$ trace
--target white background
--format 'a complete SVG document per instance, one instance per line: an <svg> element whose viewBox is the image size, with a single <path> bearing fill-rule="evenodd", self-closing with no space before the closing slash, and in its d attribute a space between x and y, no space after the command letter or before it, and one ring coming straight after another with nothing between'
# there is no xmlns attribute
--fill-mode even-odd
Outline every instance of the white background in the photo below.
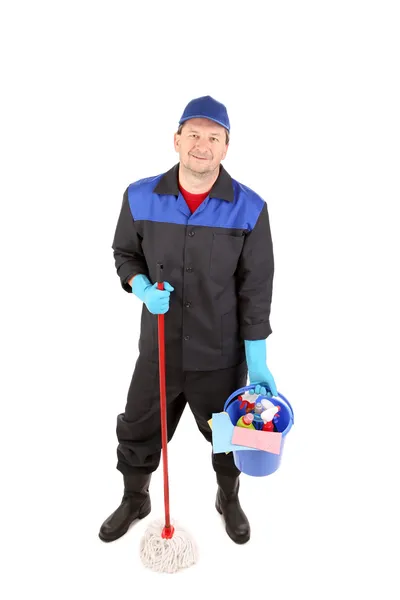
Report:
<svg viewBox="0 0 400 600"><path fill-rule="evenodd" d="M398 3L381 1L231 2L68 2L3 2L1 10L1 338L2 344L1 491L2 598L84 599L157 597L180 598L196 595L238 599L250 594L285 600L376 597L398 598L398 508L399 355L398 230L400 121ZM208 448L187 409L169 449L172 516L194 535L201 554L197 565L177 575L159 575L143 568L138 557L139 541L151 519L163 517L162 469L157 470L152 487L153 512L114 544L103 544L97 536L101 523L120 503L123 482L116 468L116 415L123 410L136 357L141 302L123 291L115 272L111 245L124 191L130 182L167 171L178 159L172 139L183 109L192 98L209 94L226 104L231 122L231 144L224 165L229 174L261 195L268 202L274 245L276 269L267 362L281 392L293 403L296 423L287 439L279 471L261 480L243 475L240 499L252 525L252 539L244 546L236 546L227 536L214 506L216 488Z"/></svg>

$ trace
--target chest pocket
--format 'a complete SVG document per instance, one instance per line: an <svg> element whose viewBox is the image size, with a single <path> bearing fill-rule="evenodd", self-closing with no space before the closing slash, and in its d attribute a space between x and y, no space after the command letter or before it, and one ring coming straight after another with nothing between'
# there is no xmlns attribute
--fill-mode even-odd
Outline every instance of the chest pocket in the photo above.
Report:
<svg viewBox="0 0 400 600"><path fill-rule="evenodd" d="M235 272L244 243L245 239L244 229L233 233L214 233L211 250L209 273L211 279L218 283L222 283L231 277Z"/></svg>

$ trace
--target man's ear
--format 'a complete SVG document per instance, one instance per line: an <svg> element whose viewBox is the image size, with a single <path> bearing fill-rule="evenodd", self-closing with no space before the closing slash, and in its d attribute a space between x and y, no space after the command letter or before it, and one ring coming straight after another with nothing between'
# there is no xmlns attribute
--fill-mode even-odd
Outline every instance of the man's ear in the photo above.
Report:
<svg viewBox="0 0 400 600"><path fill-rule="evenodd" d="M177 152L179 146L180 136L179 134L175 133L174 136L174 147Z"/></svg>

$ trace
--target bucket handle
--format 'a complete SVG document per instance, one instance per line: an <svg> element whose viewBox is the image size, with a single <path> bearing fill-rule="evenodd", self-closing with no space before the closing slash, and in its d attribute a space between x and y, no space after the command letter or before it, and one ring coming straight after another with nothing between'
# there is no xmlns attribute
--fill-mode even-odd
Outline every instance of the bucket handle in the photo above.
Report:
<svg viewBox="0 0 400 600"><path fill-rule="evenodd" d="M241 388L232 393L226 401L224 405L224 411L226 412L227 408L233 401L237 399L237 396L245 392L255 388L258 385L269 388L268 387L265 383L266 382L261 382L257 383L254 383L250 385ZM288 406L292 414L292 424L294 424L294 412L290 403L283 395L278 392L277 397L281 398ZM273 398L277 398L274 395Z"/></svg>

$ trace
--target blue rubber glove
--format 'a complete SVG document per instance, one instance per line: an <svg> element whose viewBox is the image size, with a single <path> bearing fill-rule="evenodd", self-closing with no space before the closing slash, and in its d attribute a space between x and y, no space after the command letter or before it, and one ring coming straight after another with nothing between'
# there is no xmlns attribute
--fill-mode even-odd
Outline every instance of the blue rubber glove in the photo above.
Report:
<svg viewBox="0 0 400 600"><path fill-rule="evenodd" d="M265 395L270 397L278 395L276 385L273 377L266 363L266 339L262 340L245 340L245 351L249 377L249 384L260 382L267 384L269 389L259 385L255 386L255 393ZM249 393L254 393L251 389Z"/></svg>
<svg viewBox="0 0 400 600"><path fill-rule="evenodd" d="M146 276L142 274L137 274L132 281L132 291L146 306L150 313L155 314L165 314L169 309L169 302L170 294L174 289L168 282L164 282L164 290L157 289L157 282L152 284Z"/></svg>

